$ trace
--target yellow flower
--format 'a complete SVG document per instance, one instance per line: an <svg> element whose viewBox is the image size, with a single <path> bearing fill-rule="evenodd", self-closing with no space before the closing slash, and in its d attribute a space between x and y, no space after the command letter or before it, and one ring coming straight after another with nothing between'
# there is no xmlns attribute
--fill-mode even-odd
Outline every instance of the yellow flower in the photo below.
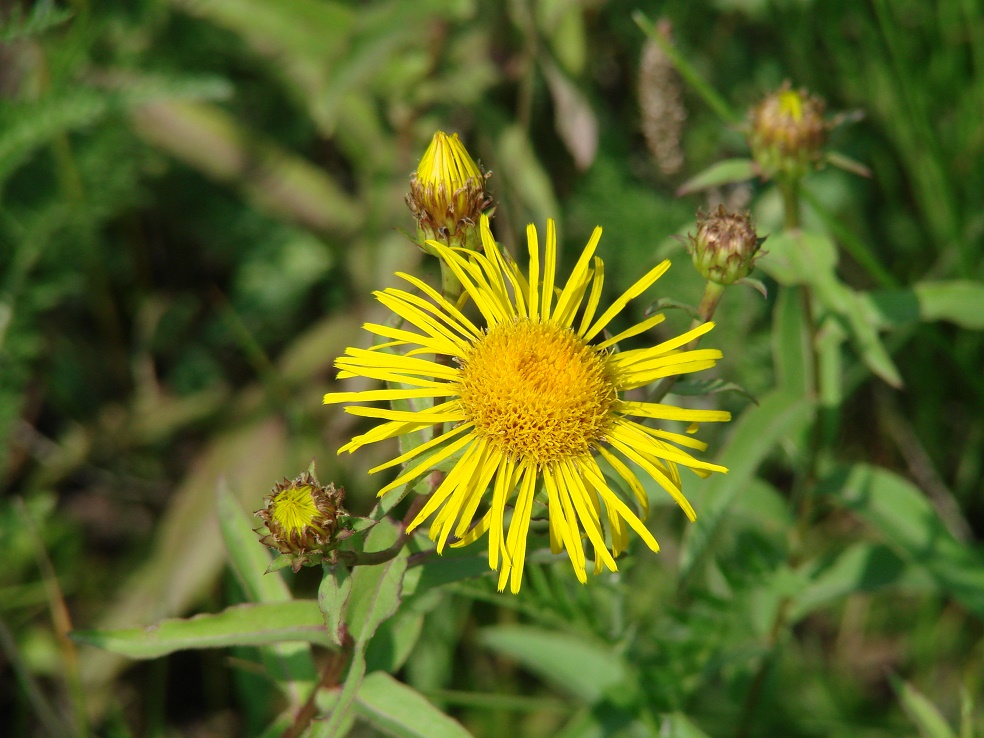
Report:
<svg viewBox="0 0 984 738"><path fill-rule="evenodd" d="M614 571L616 558L627 546L630 527L656 552L659 546L638 516L614 490L599 465L599 456L632 492L645 517L649 499L628 461L642 469L671 494L692 521L696 514L680 490L679 464L703 476L726 468L697 459L679 447L703 450L707 445L689 436L651 427L633 418L696 422L729 421L728 411L686 409L624 398L623 393L667 376L694 372L713 366L721 354L714 349L680 350L713 327L710 322L655 346L615 353L616 343L649 330L664 319L657 314L612 337L604 338L601 333L620 312L670 268L667 260L650 270L598 317L604 275L602 259L593 256L602 232L596 228L565 286L555 289L557 248L554 222L548 221L545 257L541 265L536 230L528 226L529 278L496 246L485 217L480 224L485 254L429 244L459 279L485 322L481 328L429 285L408 274L397 274L417 290L388 289L375 293L378 300L420 332L370 323L365 329L390 341L371 350L349 348L336 362L340 378L362 376L391 383L391 389L329 393L324 403L434 399L436 405L414 411L355 405L346 406L347 413L386 421L343 446L339 453L436 425L450 429L370 471L375 472L405 463L405 471L378 492L380 496L429 472L446 460L458 458L410 526L414 528L436 513L429 531L440 553L453 534L456 546L468 544L489 533L489 567L499 570L499 587L519 591L537 486L543 480L552 552L567 551L580 582L587 581L582 531L593 548L596 574L603 565ZM446 363L419 357L422 353L451 358ZM392 353L394 348L409 348L406 354ZM507 506L513 507L507 530Z"/></svg>

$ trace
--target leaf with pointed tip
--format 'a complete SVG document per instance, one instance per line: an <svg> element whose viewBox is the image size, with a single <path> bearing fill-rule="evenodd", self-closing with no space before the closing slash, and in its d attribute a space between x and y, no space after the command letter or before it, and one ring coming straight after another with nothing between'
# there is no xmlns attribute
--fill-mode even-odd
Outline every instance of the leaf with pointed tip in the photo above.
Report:
<svg viewBox="0 0 984 738"><path fill-rule="evenodd" d="M355 712L367 722L386 734L398 738L469 738L471 734L458 722L445 714L418 692L383 672L378 671L367 675L359 689L355 705Z"/></svg>
<svg viewBox="0 0 984 738"><path fill-rule="evenodd" d="M672 393L687 396L697 396L727 392L734 392L746 398L758 406L758 400L741 385L720 378L706 379L697 379L689 378L677 381L671 390Z"/></svg>
<svg viewBox="0 0 984 738"><path fill-rule="evenodd" d="M818 494L827 494L853 511L884 536L885 542L912 565L929 573L939 586L977 615L984 616L984 559L979 552L954 538L922 492L907 480L887 470L864 464L838 468L818 485Z"/></svg>
<svg viewBox="0 0 984 738"><path fill-rule="evenodd" d="M746 181L755 177L758 173L755 163L752 159L737 158L726 160L716 163L690 179L679 187L675 194L681 196L728 184L732 184Z"/></svg>
<svg viewBox="0 0 984 738"><path fill-rule="evenodd" d="M279 575L265 576L265 570L270 564L270 555L267 548L261 544L239 499L232 494L224 478L218 483L216 504L220 530L235 574L248 598L254 602L286 602L293 599L284 579ZM303 643L279 643L263 647L261 651L264 664L277 683L287 686L294 704L300 704L311 687L302 688L293 682L313 683L316 679L316 673L309 646Z"/></svg>
<svg viewBox="0 0 984 738"><path fill-rule="evenodd" d="M872 171L867 167L859 162L837 151L828 151L825 157L828 163L845 171L867 178L872 178Z"/></svg>
<svg viewBox="0 0 984 738"><path fill-rule="evenodd" d="M135 659L155 658L181 650L249 645L253 646L291 641L302 641L330 647L332 643L324 624L318 603L312 600L293 600L284 602L236 605L214 614L203 614L187 619L168 619L152 626L111 630L72 631L71 636L76 642L94 646Z"/></svg>
<svg viewBox="0 0 984 738"><path fill-rule="evenodd" d="M329 635L334 643L340 647L343 643L346 635L345 622L346 609L352 587L352 577L348 568L341 564L330 565L325 564L322 581L319 587L318 601Z"/></svg>
<svg viewBox="0 0 984 738"><path fill-rule="evenodd" d="M939 709L910 683L900 679L894 675L890 675L890 680L904 710L912 721L918 727L920 734L924 738L957 738Z"/></svg>
<svg viewBox="0 0 984 738"><path fill-rule="evenodd" d="M946 281L917 283L913 288L884 290L865 293L860 300L867 320L882 328L891 328L918 321L925 322L946 321L970 330L984 330L984 283L967 280L950 280Z"/></svg>

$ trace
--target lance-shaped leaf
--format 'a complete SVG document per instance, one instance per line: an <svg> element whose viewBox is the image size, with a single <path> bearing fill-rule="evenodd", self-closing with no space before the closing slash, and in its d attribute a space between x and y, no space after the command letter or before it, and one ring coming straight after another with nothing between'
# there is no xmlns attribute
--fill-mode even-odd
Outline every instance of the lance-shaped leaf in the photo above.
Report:
<svg viewBox="0 0 984 738"><path fill-rule="evenodd" d="M318 603L312 600L294 600L286 602L237 605L215 614L204 614L186 619L168 619L151 626L110 630L73 631L71 635L76 642L95 646L135 659L155 658L181 650L251 645L255 646L290 641L302 641L331 647L332 641L324 625Z"/></svg>

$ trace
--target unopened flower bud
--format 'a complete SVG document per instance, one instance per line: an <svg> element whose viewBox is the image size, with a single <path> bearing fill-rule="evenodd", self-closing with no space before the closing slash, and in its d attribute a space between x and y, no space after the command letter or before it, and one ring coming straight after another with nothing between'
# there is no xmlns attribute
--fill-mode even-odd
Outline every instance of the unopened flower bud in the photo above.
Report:
<svg viewBox="0 0 984 738"><path fill-rule="evenodd" d="M726 286L745 278L753 271L755 260L762 255L759 248L765 239L757 236L750 214L746 212L730 213L721 205L708 216L698 210L696 234L688 234L687 249L698 272L707 280Z"/></svg>
<svg viewBox="0 0 984 738"><path fill-rule="evenodd" d="M782 176L797 180L819 165L822 159L823 151L830 125L824 118L825 104L819 97L808 94L806 90L793 90L787 80L782 87L767 96L750 111L748 135L750 148L763 176L767 178Z"/></svg>
<svg viewBox="0 0 984 738"><path fill-rule="evenodd" d="M406 197L406 202L417 220L419 241L426 250L425 240L436 240L449 246L470 248L477 251L482 247L478 226L481 215L490 207L493 200L484 187L489 173L484 173L471 157L455 133L451 136L439 131L434 136L410 182L411 190Z"/></svg>
<svg viewBox="0 0 984 738"><path fill-rule="evenodd" d="M296 571L306 563L320 563L323 554L332 548L340 527L340 521L346 513L342 506L345 490L330 483L323 487L312 473L305 472L292 481L285 479L275 485L271 493L265 497L265 507L254 514L263 520L269 532L261 537L260 542L290 557L292 568Z"/></svg>

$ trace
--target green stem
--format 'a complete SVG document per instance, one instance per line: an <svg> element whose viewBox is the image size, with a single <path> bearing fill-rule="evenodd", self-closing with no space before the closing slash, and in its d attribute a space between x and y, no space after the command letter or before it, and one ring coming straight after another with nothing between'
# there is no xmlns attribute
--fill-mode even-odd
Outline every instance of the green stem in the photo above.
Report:
<svg viewBox="0 0 984 738"><path fill-rule="evenodd" d="M710 321L713 316L726 288L722 285L711 281L707 281L698 310L699 317L695 318L691 325L691 329ZM662 379L656 386L650 394L647 401L652 402L659 402L668 394L681 375L674 375ZM688 351L696 348L700 341L699 337L689 343L684 350Z"/></svg>
<svg viewBox="0 0 984 738"><path fill-rule="evenodd" d="M797 231L800 227L800 182L798 178L793 178L780 175L778 182L782 197L784 209L784 230L789 231Z"/></svg>
<svg viewBox="0 0 984 738"><path fill-rule="evenodd" d="M814 490L817 481L820 447L824 436L821 418L813 422L810 434L809 457L794 486L793 501L797 509L797 518L795 526L791 533L787 564L793 568L801 561L803 548L813 518ZM745 738L749 733L768 673L775 660L776 653L783 635L787 630L791 600L785 597L777 606L766 642L766 652L760 663L747 692L735 738ZM807 287L800 287L810 339L809 343L813 371L811 392L815 398L822 398L820 357L817 343L818 333L811 292ZM782 195L784 210L784 230L795 233L800 230L800 194L799 179L780 177L778 183Z"/></svg>

